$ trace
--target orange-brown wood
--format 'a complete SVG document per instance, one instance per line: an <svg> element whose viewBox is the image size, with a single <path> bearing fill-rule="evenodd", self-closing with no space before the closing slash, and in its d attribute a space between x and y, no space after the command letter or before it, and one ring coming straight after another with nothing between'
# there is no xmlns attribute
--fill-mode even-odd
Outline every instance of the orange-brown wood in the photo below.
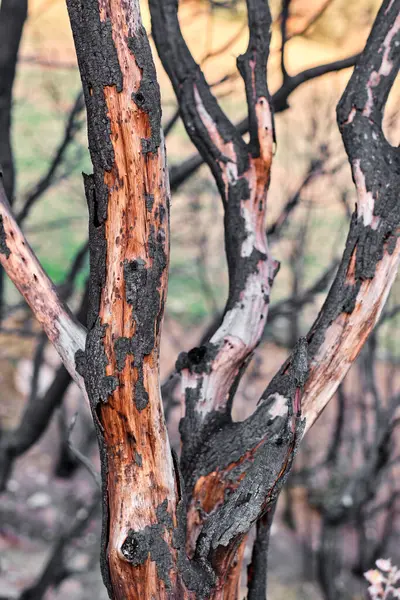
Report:
<svg viewBox="0 0 400 600"><path fill-rule="evenodd" d="M124 262L140 259L150 268L153 260L149 244L152 227L156 236L160 231L164 240L164 251L167 258L169 249L167 208L169 189L163 144L153 153L143 153L142 140L152 135L148 114L135 105L132 96L140 87L142 72L127 45L127 37L134 35L141 24L138 3L133 1L125 3L118 0L100 0L101 20L109 18L112 24L112 33L124 81L123 90L118 93L115 87L106 87L104 91L111 127L111 137L115 158L113 169L105 174L105 183L109 190L106 226L107 260L106 282L102 293L99 313L102 325L106 325L104 344L109 362L105 374L118 377L119 385L106 403L99 410L99 419L103 429L108 463L108 492L109 526L107 552L114 597L119 600L147 600L169 598L165 582L160 579L155 562L149 557L143 565L133 567L120 552L130 530L141 531L147 526L157 523L156 508L167 499L169 514L175 515L175 487L174 472L160 394L159 367L159 334L154 323L156 341L153 351L143 359L143 381L149 398L147 406L140 411L135 404L135 386L139 370L133 366L134 356L128 354L123 370L118 372L113 342L121 337L131 338L135 332L135 324L132 318L132 306L128 304L125 293ZM160 280L158 314L162 316L167 287L167 267ZM146 205L146 197L151 194L154 198L151 212ZM164 534L172 552L171 533ZM174 574L170 573L170 585L174 587Z"/></svg>

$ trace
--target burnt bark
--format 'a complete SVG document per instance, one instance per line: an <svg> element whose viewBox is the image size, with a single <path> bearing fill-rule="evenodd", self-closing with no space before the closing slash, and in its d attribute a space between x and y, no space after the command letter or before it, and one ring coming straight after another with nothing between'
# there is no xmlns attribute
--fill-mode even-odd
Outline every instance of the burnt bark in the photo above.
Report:
<svg viewBox="0 0 400 600"><path fill-rule="evenodd" d="M177 585L176 552L172 544L172 531L176 518L176 489L175 472L164 421L158 371L159 342L166 291L169 250L169 187L161 128L160 94L147 36L141 22L138 1L132 0L124 3L114 0L100 3L96 0L68 0L67 4L77 53L88 117L89 148L93 166L93 175L85 176L85 188L89 209L90 278L88 330L85 352L77 353L77 367L85 380L98 438L102 464L103 494L103 513L102 574L111 598L166 598Z"/></svg>
<svg viewBox="0 0 400 600"><path fill-rule="evenodd" d="M247 0L249 45L237 63L246 91L250 142L244 141L240 130L224 114L186 44L179 25L177 0L149 0L155 44L175 91L185 128L215 178L224 208L225 245L230 288L222 321L208 341L178 357L176 367L182 378L181 460L171 452L164 420L159 378L159 344L167 284L169 253L169 186L161 124L160 94L147 36L141 21L138 0L67 0L87 109L89 144L94 173L83 178L89 211L90 278L87 336L73 321L33 257L4 199L0 205L0 260L20 286L78 383L84 381L96 428L102 463L103 511L102 574L112 599L237 600L247 533L254 524L259 528L249 576L249 599L264 597L268 534L276 501L289 473L301 439L328 402L374 326L395 277L400 251L397 234L400 216L397 199L400 171L398 148L391 148L382 133L382 117L386 101L399 67L400 0L385 0L364 50L338 107L338 120L359 198L341 263L322 310L307 337L298 339L291 355L264 392L253 415L241 423L232 422L231 409L239 381L263 335L273 282L279 266L271 256L264 227L274 142L273 104L266 81L271 19L266 0ZM33 272L38 292L34 294L21 276L21 269L27 280ZM68 320L67 340L58 326ZM284 87L294 84L286 69ZM42 300L51 297L50 309ZM70 331L78 332L77 344Z"/></svg>

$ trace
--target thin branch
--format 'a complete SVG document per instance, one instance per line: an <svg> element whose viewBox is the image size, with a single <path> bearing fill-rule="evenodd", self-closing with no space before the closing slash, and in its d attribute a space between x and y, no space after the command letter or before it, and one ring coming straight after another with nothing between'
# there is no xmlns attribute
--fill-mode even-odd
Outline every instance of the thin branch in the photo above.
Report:
<svg viewBox="0 0 400 600"><path fill-rule="evenodd" d="M290 315L294 310L299 311L307 304L314 302L316 295L325 291L338 267L338 260L333 260L331 264L326 269L301 295L300 297L290 297L276 303L271 306L269 314L268 323L270 324L277 318Z"/></svg>
<svg viewBox="0 0 400 600"><path fill-rule="evenodd" d="M41 574L35 584L21 593L19 600L42 600L48 589L55 585L59 585L61 581L70 575L65 563L65 553L68 546L73 542L75 538L79 537L86 528L98 510L100 503L100 494L96 493L89 506L85 508L81 507L74 520L69 526L63 528L64 530L60 535L53 548L50 556Z"/></svg>
<svg viewBox="0 0 400 600"><path fill-rule="evenodd" d="M253 547L251 561L247 569L248 589L247 600L264 600L267 596L267 584L268 556L269 542L272 522L275 510L276 509L272 508L258 520L256 528L256 538Z"/></svg>
<svg viewBox="0 0 400 600"><path fill-rule="evenodd" d="M25 21L27 17L28 5L27 0L2 0L0 7L0 164L3 171L3 183L7 196L12 204L14 197L14 163L11 142L12 93L14 82L20 42Z"/></svg>
<svg viewBox="0 0 400 600"><path fill-rule="evenodd" d="M53 381L42 396L32 395L26 407L18 426L14 431L2 433L0 440L0 490L4 489L11 472L14 461L23 454L38 441L48 426L56 408L60 405L72 380L70 374L62 364L56 371ZM77 314L77 319L82 322L86 320L88 305L88 292L87 287Z"/></svg>
<svg viewBox="0 0 400 600"><path fill-rule="evenodd" d="M80 120L84 107L83 91L79 90L70 112L66 120L63 137L51 160L47 171L26 195L23 201L23 206L15 219L20 227L28 216L34 205L43 194L54 184L56 172L64 159L68 149L75 139L75 137L82 124Z"/></svg>
<svg viewBox="0 0 400 600"><path fill-rule="evenodd" d="M287 101L291 93L304 83L329 73L336 72L354 66L359 58L361 54L356 54L346 58L307 69L293 76L288 77L286 81L275 93L272 97L273 112L276 114L284 111L289 108ZM193 175L204 162L203 158L198 154L194 154L178 166L172 166L170 172L170 178L171 190L174 191L188 179L192 175ZM248 132L248 121L247 117L236 125L239 132L243 135Z"/></svg>
<svg viewBox="0 0 400 600"><path fill-rule="evenodd" d="M11 139L12 111L13 107L12 96L21 37L28 10L28 0L3 0L0 5L0 169L3 173L3 183L7 197L12 205L14 198L15 170ZM5 278L3 270L0 266L0 322L3 317L4 308L4 282Z"/></svg>
<svg viewBox="0 0 400 600"><path fill-rule="evenodd" d="M326 464L333 464L339 455L339 449L342 443L344 425L345 423L346 399L346 395L343 384L338 386L337 395L337 412L335 425L333 434L331 438L331 443L328 450L325 461Z"/></svg>
<svg viewBox="0 0 400 600"><path fill-rule="evenodd" d="M26 64L52 69L72 70L76 71L78 67L76 62L72 62L56 60L52 60L33 55L29 56L26 55L20 58L21 63Z"/></svg>
<svg viewBox="0 0 400 600"><path fill-rule="evenodd" d="M172 130L179 119L180 113L179 109L176 109L173 114L169 121L168 121L164 127L164 135L166 139Z"/></svg>
<svg viewBox="0 0 400 600"><path fill-rule="evenodd" d="M71 440L71 436L79 413L77 412L74 416L68 428L67 435L67 444L72 453L75 457L89 473L95 482L97 487L101 490L101 478L100 474L95 470L94 466L90 460L76 447L74 445Z"/></svg>
<svg viewBox="0 0 400 600"><path fill-rule="evenodd" d="M271 237L278 238L284 226L287 222L294 209L298 206L304 189L317 177L323 174L323 160L313 160L311 163L303 179L294 193L290 196L276 220L267 229L267 235L269 240Z"/></svg>

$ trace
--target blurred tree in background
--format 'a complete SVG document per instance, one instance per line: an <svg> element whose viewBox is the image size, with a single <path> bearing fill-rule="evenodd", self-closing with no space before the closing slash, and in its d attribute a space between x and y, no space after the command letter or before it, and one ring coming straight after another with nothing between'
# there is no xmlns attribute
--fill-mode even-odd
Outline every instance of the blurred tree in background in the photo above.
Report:
<svg viewBox="0 0 400 600"><path fill-rule="evenodd" d="M296 1L270 2L273 22L267 81L274 103L276 139L265 226L272 255L282 265L273 285L267 325L256 355L239 384L233 410L233 421L244 421L255 411L257 401L269 381L312 325L337 270L356 196L347 159L335 121L335 108L370 31L381 2ZM2 324L0 333L1 387L1 428L2 532L1 593L8 598L88 598L87 593L105 598L98 571L100 503L97 489L99 465L95 431L80 392L12 283L6 280L1 292ZM395 281L381 321L330 405L305 439L277 507L270 541L270 598L359 598L367 588L362 575L381 556L390 555L397 564L399 514L397 413L399 394L397 329L399 322L398 285ZM17 0L2 0L0 7L0 153L4 186L17 220L60 295L85 326L88 307L88 273L87 211L80 172L91 172L83 94L65 4L60 1L31 1L25 26L26 4ZM163 70L151 40L160 86L171 187L171 258L161 354L164 410L172 446L179 450L180 378L175 368L176 353L206 344L222 321L229 284L225 263L223 209L214 179L185 131L169 78ZM236 68L236 58L245 52L248 41L246 2L180 0L180 21L184 37L225 113L248 142L246 99L242 80ZM385 110L383 128L389 142L398 146L398 87L395 82ZM246 566L251 560L252 531L243 555ZM150 32L150 14L142 2L143 23ZM16 81L13 75L22 31ZM244 575L242 597L247 592ZM8 142L11 134L13 157Z"/></svg>

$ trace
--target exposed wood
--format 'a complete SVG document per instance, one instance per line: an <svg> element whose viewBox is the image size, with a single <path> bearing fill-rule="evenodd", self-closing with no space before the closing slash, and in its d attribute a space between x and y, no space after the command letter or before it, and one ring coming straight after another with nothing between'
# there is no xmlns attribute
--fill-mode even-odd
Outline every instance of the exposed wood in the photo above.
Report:
<svg viewBox="0 0 400 600"><path fill-rule="evenodd" d="M138 1L102 0L67 0L88 113L89 143L94 172L85 182L90 214L89 236L91 268L90 303L86 352L79 357L81 371L84 375L98 434L102 463L104 506L102 572L111 597L119 600L162 598L170 597L168 590L176 588L176 552L172 546L172 531L176 521L176 486L172 457L164 420L159 379L159 341L166 293L169 255L169 187L161 128L160 96L149 44L141 22Z"/></svg>
<svg viewBox="0 0 400 600"><path fill-rule="evenodd" d="M333 395L359 353L380 315L398 270L400 247L399 239L400 217L398 194L400 187L400 150L391 146L385 138L382 128L383 113L387 98L400 66L400 54L397 47L400 42L400 0L383 3L361 58L357 65L338 106L338 122L350 163L357 193L357 202L343 256L337 275L322 309L308 336L310 368L302 399L302 412L305 419L305 432L310 428ZM262 396L268 395L268 389Z"/></svg>
<svg viewBox="0 0 400 600"><path fill-rule="evenodd" d="M8 275L25 299L50 340L59 354L65 366L73 378L86 394L84 383L81 376L77 373L75 365L75 353L85 347L86 330L73 315L61 299L54 286L41 266L16 222L9 205L0 176L0 262Z"/></svg>
<svg viewBox="0 0 400 600"><path fill-rule="evenodd" d="M291 355L265 391L254 414L240 424L232 422L231 409L237 386L263 333L269 306L269 295L278 266L269 252L265 231L265 218L274 136L272 103L266 81L271 19L266 0L248 0L249 46L237 64L245 85L248 110L249 144L222 111L183 39L179 24L177 0L150 0L155 42L176 94L185 128L214 175L224 206L225 241L229 275L229 294L220 326L203 345L179 356L177 364L183 383L182 457L180 463L171 453L163 414L159 376L159 344L167 286L169 254L169 186L161 124L160 95L148 40L140 19L139 0L67 0L88 115L88 132L93 174L84 178L89 210L90 286L87 336L64 306L17 227L1 187L0 210L0 260L25 297L66 364L82 386L83 376L97 433L102 461L103 505L102 574L111 598L118 600L166 599L199 600L237 600L245 541L250 528L257 524L258 534L249 571L249 600L264 599L268 537L274 508L302 438L330 398L374 326L395 276L399 255L399 151L388 144L381 129L384 106L399 66L400 0L385 0L366 46L338 108L338 119L357 189L358 201L341 264L325 303L307 338L300 338ZM286 74L285 87L296 79Z"/></svg>

